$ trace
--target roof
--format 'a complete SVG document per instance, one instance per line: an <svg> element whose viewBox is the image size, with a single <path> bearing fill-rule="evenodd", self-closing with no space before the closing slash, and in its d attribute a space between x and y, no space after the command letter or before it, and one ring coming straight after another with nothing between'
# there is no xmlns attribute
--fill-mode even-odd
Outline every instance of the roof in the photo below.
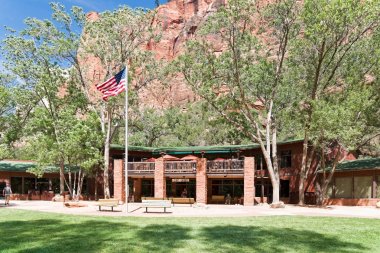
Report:
<svg viewBox="0 0 380 253"><path fill-rule="evenodd" d="M351 171L356 170L354 171L363 170L367 170L380 169L380 157L376 158L368 158L355 160L342 162L343 163L338 164L336 171ZM326 168L329 170L332 168Z"/></svg>
<svg viewBox="0 0 380 253"><path fill-rule="evenodd" d="M0 171L15 172L27 172L27 170L34 168L36 168L37 164L36 162L32 161L9 160L8 160L4 160L0 161ZM59 167L57 166L47 166L43 169L45 173L55 173L59 172ZM68 171L69 166L65 166L65 170Z"/></svg>
<svg viewBox="0 0 380 253"><path fill-rule="evenodd" d="M218 154L223 153L227 153L246 150L256 149L260 147L259 144L248 144L246 145L231 145L199 146L177 147L159 147L155 148L149 147L133 146L129 146L128 149L130 151L151 152L157 154L164 152L164 153L169 154L192 154L190 153L198 154L203 152L206 153L213 153ZM283 141L278 142L278 145L282 145L295 143L302 142L304 139L296 139ZM111 144L111 149L118 150L124 150L124 146L116 144Z"/></svg>

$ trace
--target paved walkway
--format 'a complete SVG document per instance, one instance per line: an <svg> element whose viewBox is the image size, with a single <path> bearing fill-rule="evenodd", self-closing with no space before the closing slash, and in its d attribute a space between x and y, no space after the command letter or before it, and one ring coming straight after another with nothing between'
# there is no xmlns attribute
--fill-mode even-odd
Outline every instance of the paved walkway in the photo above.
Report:
<svg viewBox="0 0 380 253"><path fill-rule="evenodd" d="M105 216L125 216L148 217L238 217L261 216L271 216L278 215L293 216L297 215L304 216L323 216L346 217L375 218L380 219L380 210L373 207L359 207L337 206L331 206L327 208L305 207L301 207L293 205L288 205L284 208L280 209L273 209L268 206L257 206L247 207L239 205L214 205L198 206L180 205L167 209L168 213L161 213L162 209L151 209L152 213L145 213L145 209L140 208L141 203L130 203L128 206L128 212L126 214L125 205L121 205L113 210L115 212L107 211L98 211L98 207L95 206L96 202L90 202L82 201L79 203L87 205L84 207L69 208L64 206L62 202L38 201L11 201L10 206L5 207L2 201L0 203L0 210L4 208L28 210L67 214L78 215Z"/></svg>

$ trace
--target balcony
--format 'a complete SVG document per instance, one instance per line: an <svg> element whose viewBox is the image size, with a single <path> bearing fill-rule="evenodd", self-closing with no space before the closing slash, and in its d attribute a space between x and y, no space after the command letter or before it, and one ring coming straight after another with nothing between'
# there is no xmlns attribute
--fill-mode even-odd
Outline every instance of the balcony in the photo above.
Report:
<svg viewBox="0 0 380 253"><path fill-rule="evenodd" d="M240 160L225 160L223 161L208 161L207 164L207 173L210 174L243 174L244 172L244 161Z"/></svg>
<svg viewBox="0 0 380 253"><path fill-rule="evenodd" d="M135 175L144 174L154 174L155 167L155 163L153 162L129 162L128 165L128 173L131 174Z"/></svg>
<svg viewBox="0 0 380 253"><path fill-rule="evenodd" d="M268 170L255 170L255 176L261 178L265 178L269 177L269 173Z"/></svg>
<svg viewBox="0 0 380 253"><path fill-rule="evenodd" d="M169 162L165 162L164 167L165 165L165 174L195 174L196 172L196 162L192 161L167 161Z"/></svg>

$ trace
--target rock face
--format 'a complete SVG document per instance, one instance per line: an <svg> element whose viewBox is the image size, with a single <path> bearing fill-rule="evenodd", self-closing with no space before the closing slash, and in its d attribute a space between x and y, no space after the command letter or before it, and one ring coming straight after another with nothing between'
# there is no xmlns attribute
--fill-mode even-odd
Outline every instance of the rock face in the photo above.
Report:
<svg viewBox="0 0 380 253"><path fill-rule="evenodd" d="M156 22L162 31L162 35L161 40L157 43L151 43L147 45L147 50L151 50L156 53L158 59L165 59L170 61L177 57L183 50L186 42L194 37L199 27L205 22L208 17L217 11L217 9L226 4L226 0L172 0L167 3L158 7L157 12L157 18ZM140 103L158 108L163 108L173 106L180 106L196 100L195 95L180 76L171 80L165 88L159 84L152 85L139 91Z"/></svg>

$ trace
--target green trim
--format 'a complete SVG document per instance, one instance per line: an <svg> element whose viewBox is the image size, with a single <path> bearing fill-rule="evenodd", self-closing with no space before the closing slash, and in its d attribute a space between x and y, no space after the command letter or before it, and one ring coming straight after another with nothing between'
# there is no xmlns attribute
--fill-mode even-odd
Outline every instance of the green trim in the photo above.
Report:
<svg viewBox="0 0 380 253"><path fill-rule="evenodd" d="M30 169L36 168L37 164L36 162L30 161L20 161L2 160L4 161L0 161L0 173L1 171L12 172L26 172ZM58 173L59 171L59 167L57 166L48 166L44 167L44 172L47 173ZM72 171L74 170L75 172L78 168L73 166L69 166L65 165L65 172L69 172L69 167Z"/></svg>
<svg viewBox="0 0 380 253"><path fill-rule="evenodd" d="M194 154L206 153L209 154L217 154L228 153L246 150L250 150L260 148L260 144L249 144L247 145L242 145L210 146L201 146L179 147L156 147L158 148L135 146L129 146L128 149L130 151L151 152L154 154L159 154L163 152L167 154L176 155L174 154L182 155L195 153ZM282 145L301 142L304 140L302 139L297 139L293 140L282 141L278 142L278 145ZM111 149L118 150L124 150L124 146L116 144L111 144Z"/></svg>
<svg viewBox="0 0 380 253"><path fill-rule="evenodd" d="M341 171L339 172L346 171L354 171L379 169L380 171L380 157L378 158L369 158L361 159L350 161L346 161L341 163L337 165L336 171ZM330 171L331 167L329 167L325 170ZM317 172L322 173L322 169Z"/></svg>

